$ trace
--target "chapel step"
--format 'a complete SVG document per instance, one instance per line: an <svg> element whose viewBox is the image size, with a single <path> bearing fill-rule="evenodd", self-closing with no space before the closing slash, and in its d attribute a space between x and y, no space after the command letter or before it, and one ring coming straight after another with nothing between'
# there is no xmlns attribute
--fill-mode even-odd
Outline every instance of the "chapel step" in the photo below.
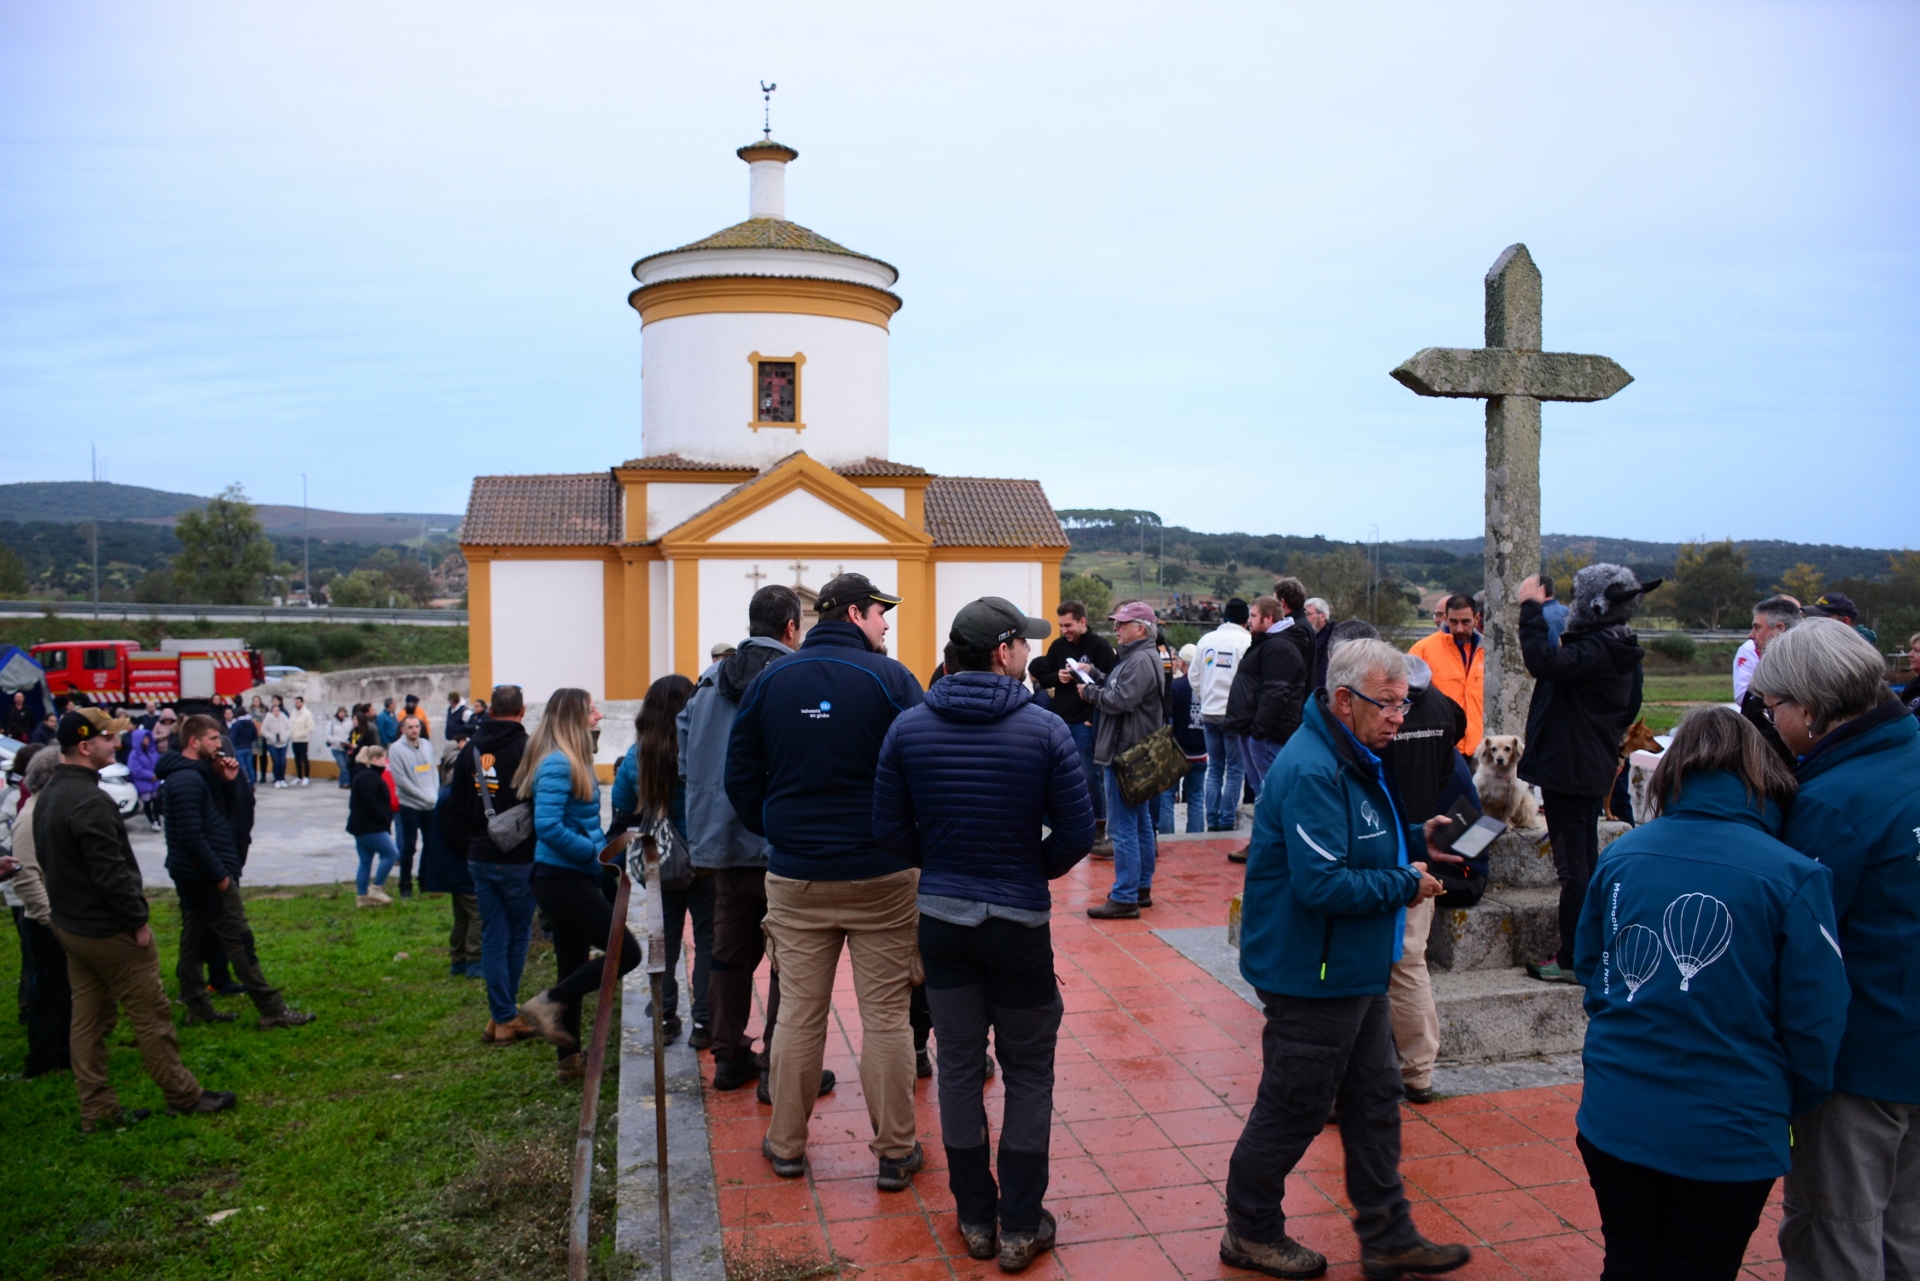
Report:
<svg viewBox="0 0 1920 1281"><path fill-rule="evenodd" d="M1505 970L1555 951L1558 940L1558 888L1514 888L1495 886L1475 907L1468 909L1437 909L1426 953L1431 969L1456 971Z"/></svg>
<svg viewBox="0 0 1920 1281"><path fill-rule="evenodd" d="M1575 985L1545 983L1529 978L1524 969L1433 972L1432 981L1441 1030L1440 1061L1445 1064L1483 1063L1575 1052L1582 1048L1587 1020L1582 1005L1583 989Z"/></svg>

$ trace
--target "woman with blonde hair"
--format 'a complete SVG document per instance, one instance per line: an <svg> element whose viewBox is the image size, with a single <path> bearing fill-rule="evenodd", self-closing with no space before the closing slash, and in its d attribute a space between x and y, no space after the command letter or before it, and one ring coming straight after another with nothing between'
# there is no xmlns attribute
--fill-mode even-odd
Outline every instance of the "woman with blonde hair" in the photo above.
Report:
<svg viewBox="0 0 1920 1281"><path fill-rule="evenodd" d="M559 982L520 1007L521 1017L555 1045L559 1054L559 1078L564 1084L584 1075L584 1057L579 1053L580 1001L600 986L605 958L588 959L592 948L606 946L613 923L611 905L601 891L598 854L607 842L600 821L600 788L592 766L596 731L601 715L586 690L563 687L552 694L531 737L513 781L517 795L531 797L536 844L531 881L535 899L552 924ZM623 975L641 963L639 945L630 932L626 934L619 963Z"/></svg>
<svg viewBox="0 0 1920 1281"><path fill-rule="evenodd" d="M362 747L354 759L358 767L351 784L347 831L354 836L358 863L356 874L357 907L384 906L392 901L383 887L399 855L391 830L394 812L398 807L397 789L387 771L387 751L376 743ZM379 859L377 874L371 875L376 855Z"/></svg>

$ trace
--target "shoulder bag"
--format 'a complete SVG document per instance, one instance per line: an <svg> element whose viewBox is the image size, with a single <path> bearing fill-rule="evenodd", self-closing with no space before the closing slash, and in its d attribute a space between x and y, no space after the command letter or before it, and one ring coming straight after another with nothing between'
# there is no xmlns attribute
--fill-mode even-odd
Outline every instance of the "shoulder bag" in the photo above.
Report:
<svg viewBox="0 0 1920 1281"><path fill-rule="evenodd" d="M1170 726L1162 725L1147 737L1117 756L1113 762L1122 799L1129 806L1137 805L1167 790L1188 772L1189 765L1184 752L1175 740Z"/></svg>
<svg viewBox="0 0 1920 1281"><path fill-rule="evenodd" d="M488 837L499 851L507 853L518 847L533 835L534 816L532 798L527 798L504 812L497 812L480 761L478 745L472 748L475 780L486 816Z"/></svg>

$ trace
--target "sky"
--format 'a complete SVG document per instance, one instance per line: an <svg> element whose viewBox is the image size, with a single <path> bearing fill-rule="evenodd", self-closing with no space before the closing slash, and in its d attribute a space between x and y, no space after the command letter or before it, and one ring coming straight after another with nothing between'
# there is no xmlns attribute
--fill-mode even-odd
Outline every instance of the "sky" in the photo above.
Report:
<svg viewBox="0 0 1920 1281"><path fill-rule="evenodd" d="M1413 396L1387 372L1421 347L1480 345L1483 273L1508 243L1526 242L1545 275L1545 347L1614 357L1636 381L1608 403L1544 407L1543 530L1659 540L1730 536L1878 546L1920 545L1914 377L1920 332L1920 8L1909 3L1001 4L358 3L0 3L0 480L86 479L93 445L111 480L205 494L237 480L260 502L298 503L344 510L460 511L474 473L596 470L640 453L640 324L626 302L632 262L745 218L748 178L733 149L760 135L760 79L775 81L773 135L801 151L788 176L788 217L901 270L891 341L892 456L942 473L1039 477L1057 507L1143 507L1193 529L1391 539L1476 536L1482 524L1482 405Z"/></svg>

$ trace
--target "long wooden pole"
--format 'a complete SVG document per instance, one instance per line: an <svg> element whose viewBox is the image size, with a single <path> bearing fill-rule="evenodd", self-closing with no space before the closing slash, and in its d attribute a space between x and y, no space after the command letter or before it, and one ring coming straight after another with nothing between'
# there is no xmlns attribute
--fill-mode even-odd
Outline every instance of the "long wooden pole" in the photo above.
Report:
<svg viewBox="0 0 1920 1281"><path fill-rule="evenodd" d="M630 882L621 856L630 840L629 833L621 833L598 855L601 864L618 864L621 869L604 961L585 1074L583 1096L572 1166L572 1195L568 1269L568 1281L587 1281L589 1230L594 1141L604 1061L625 934Z"/></svg>

